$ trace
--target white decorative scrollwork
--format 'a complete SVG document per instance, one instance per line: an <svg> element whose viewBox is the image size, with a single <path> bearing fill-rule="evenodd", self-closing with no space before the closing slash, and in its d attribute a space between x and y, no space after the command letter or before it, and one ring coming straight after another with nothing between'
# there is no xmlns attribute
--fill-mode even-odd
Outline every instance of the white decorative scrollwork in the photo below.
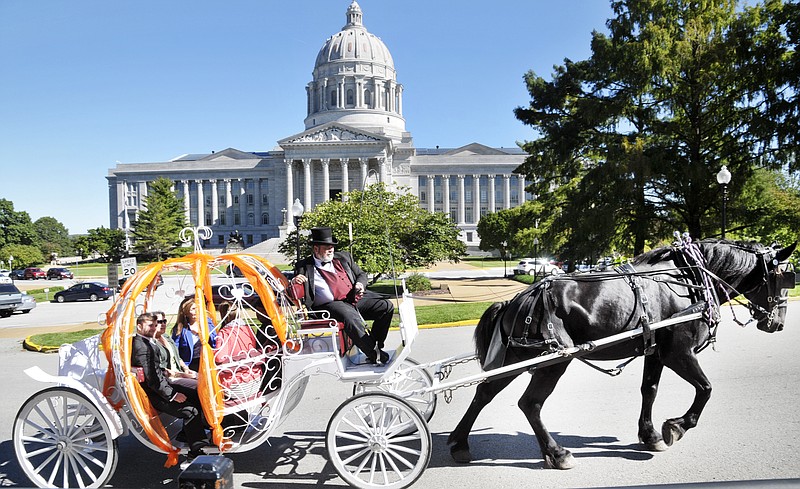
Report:
<svg viewBox="0 0 800 489"><path fill-rule="evenodd" d="M211 238L213 234L212 230L206 226L198 226L196 227L187 227L182 229L179 236L181 241L184 243L189 243L193 242L194 246L194 252L198 253L203 251L201 244L203 240L207 240Z"/></svg>

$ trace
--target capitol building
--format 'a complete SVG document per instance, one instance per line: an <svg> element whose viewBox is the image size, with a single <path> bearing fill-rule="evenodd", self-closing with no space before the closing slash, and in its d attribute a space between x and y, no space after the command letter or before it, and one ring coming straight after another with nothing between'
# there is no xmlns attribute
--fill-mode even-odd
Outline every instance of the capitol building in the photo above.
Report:
<svg viewBox="0 0 800 489"><path fill-rule="evenodd" d="M131 229L147 195L148 183L160 177L169 178L183 201L187 220L193 226L209 226L213 232L212 238L204 244L206 248L224 248L232 231L238 231L246 248L266 242L277 243L293 228L292 205L298 200L308 210L330 199L340 199L342 194L381 181L392 189L408 191L419 197L420 206L432 212L446 212L461 230L460 237L471 250L478 246L477 222L487 213L519 206L533 197L526 195L524 177L513 173L527 156L520 148L492 148L475 142L456 148L416 148L403 116L404 90L398 78L390 51L380 39L365 28L360 6L353 0L346 11L346 25L324 42L315 60L311 81L306 85L307 101L304 131L279 140L273 150L251 152L230 148L206 154L186 154L165 162L121 163L108 171L110 228Z"/></svg>

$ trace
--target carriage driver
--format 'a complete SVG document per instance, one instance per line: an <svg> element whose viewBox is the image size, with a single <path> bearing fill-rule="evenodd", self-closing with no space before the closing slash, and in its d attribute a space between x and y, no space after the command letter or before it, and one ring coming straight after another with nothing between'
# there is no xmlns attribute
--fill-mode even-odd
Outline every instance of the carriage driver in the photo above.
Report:
<svg viewBox="0 0 800 489"><path fill-rule="evenodd" d="M298 262L295 267L295 276L291 282L305 285L303 302L308 309L327 310L333 319L343 322L345 332L372 363L382 364L388 361L389 356L383 349L394 311L394 306L387 298L371 291L366 291L367 275L354 261L348 252L335 252L334 247L337 243L330 227L316 227L311 229L310 243L312 247L312 255ZM367 332L364 318L374 320L371 330Z"/></svg>

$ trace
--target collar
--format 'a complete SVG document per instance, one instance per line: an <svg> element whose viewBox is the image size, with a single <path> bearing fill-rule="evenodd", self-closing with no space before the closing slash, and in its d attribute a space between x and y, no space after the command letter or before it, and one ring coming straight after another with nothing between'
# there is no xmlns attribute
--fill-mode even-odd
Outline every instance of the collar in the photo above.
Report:
<svg viewBox="0 0 800 489"><path fill-rule="evenodd" d="M332 262L330 262L324 263L315 256L313 258L315 267L318 268L328 271L328 270L333 271L334 269Z"/></svg>

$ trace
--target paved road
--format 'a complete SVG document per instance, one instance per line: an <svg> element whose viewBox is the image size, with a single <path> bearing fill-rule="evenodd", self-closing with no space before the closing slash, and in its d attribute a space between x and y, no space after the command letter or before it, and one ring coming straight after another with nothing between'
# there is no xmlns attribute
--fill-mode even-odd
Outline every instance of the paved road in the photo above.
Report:
<svg viewBox="0 0 800 489"><path fill-rule="evenodd" d="M641 360L637 360L617 378L609 378L576 362L566 374L544 409L545 423L557 439L574 453L579 465L570 471L544 470L531 428L515 405L529 378L524 374L496 399L478 420L470 440L475 461L468 465L456 465L450 458L445 439L461 417L474 392L474 387L455 391L451 405L441 401L430 424L433 440L431 464L414 488L470 487L543 488L605 487L670 483L800 478L800 388L800 359L796 353L800 342L800 303L792 302L786 331L770 335L749 327L743 329L731 323L728 309L719 331L718 352L707 350L700 357L715 390L698 427L665 453L642 452L636 440ZM269 444L250 452L230 455L234 462L236 487L278 487L343 486L325 457L324 434L330 414L350 395L350 386L333 382L327 377L313 377L302 402L277 431ZM28 396L44 387L23 376L22 369L35 364L53 373L56 369L57 355L21 351L19 340L3 339L0 346L5 371L0 384L5 399L0 408L0 486L29 484L15 462L10 439L11 427L18 408ZM153 488L175 486L178 469L163 469L164 456L144 448L130 436L119 442L121 460L110 486ZM471 350L472 327L423 330L413 348L413 357L424 362ZM656 421L682 414L691 402L692 389L670 372L665 373L654 411ZM453 379L473 372L469 369L454 372ZM740 318L747 315L743 308L736 308Z"/></svg>

